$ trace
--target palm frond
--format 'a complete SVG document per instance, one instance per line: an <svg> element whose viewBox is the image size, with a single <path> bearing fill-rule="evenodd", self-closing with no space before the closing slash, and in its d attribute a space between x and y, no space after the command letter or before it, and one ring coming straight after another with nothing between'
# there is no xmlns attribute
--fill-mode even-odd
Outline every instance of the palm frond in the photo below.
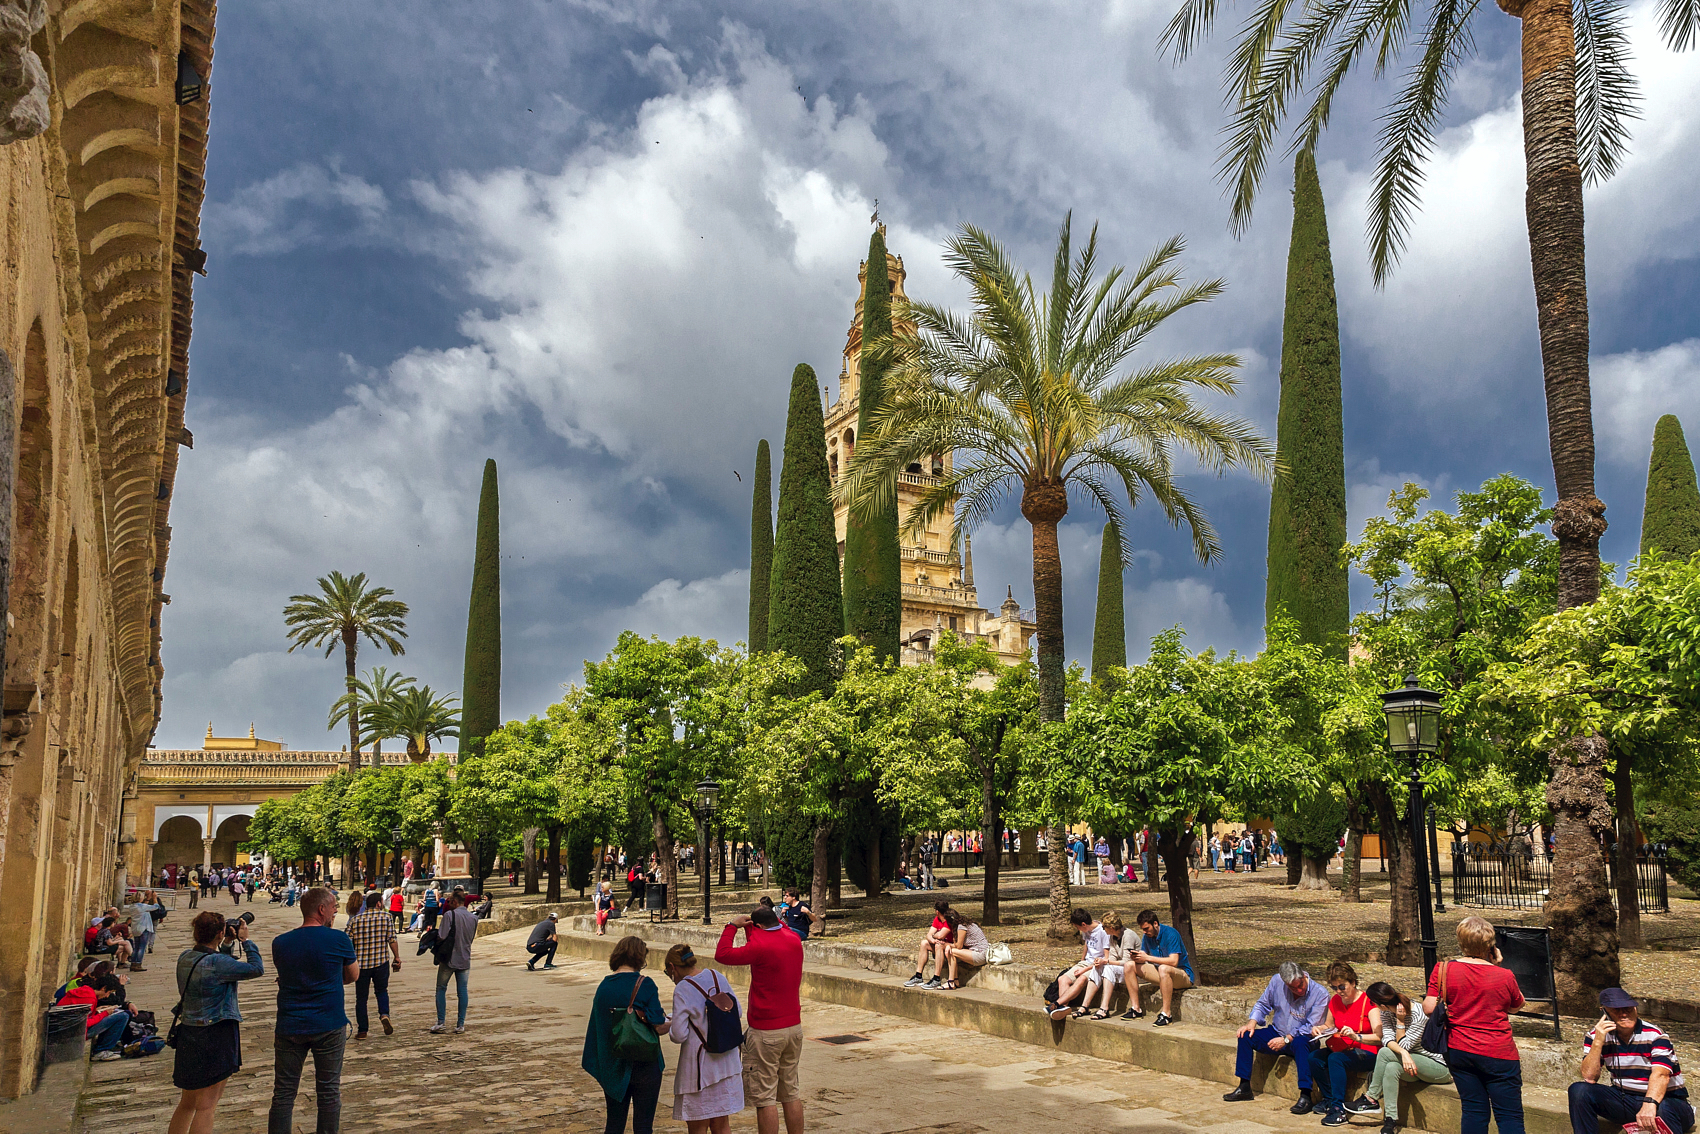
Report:
<svg viewBox="0 0 1700 1134"><path fill-rule="evenodd" d="M1618 0L1571 0L1576 62L1576 117L1578 158L1584 177L1592 185L1613 176L1628 148L1630 121L1639 117L1639 88L1629 66L1631 57L1625 14Z"/></svg>
<svg viewBox="0 0 1700 1134"><path fill-rule="evenodd" d="M1662 0L1660 14L1661 31L1672 51L1684 51L1693 47L1700 36L1700 0Z"/></svg>
<svg viewBox="0 0 1700 1134"><path fill-rule="evenodd" d="M1372 267L1376 285L1381 287L1402 252L1416 207L1424 165L1433 148L1436 128L1456 64L1474 48L1467 22L1480 0L1436 0L1420 40L1423 52L1401 94L1383 119L1368 222Z"/></svg>
<svg viewBox="0 0 1700 1134"><path fill-rule="evenodd" d="M1402 50L1410 16L1410 0L1375 0L1356 5L1351 18L1339 32L1323 68L1323 77L1316 87L1311 106L1289 152L1315 148L1330 118L1334 98L1372 39L1380 38L1374 72L1379 78Z"/></svg>

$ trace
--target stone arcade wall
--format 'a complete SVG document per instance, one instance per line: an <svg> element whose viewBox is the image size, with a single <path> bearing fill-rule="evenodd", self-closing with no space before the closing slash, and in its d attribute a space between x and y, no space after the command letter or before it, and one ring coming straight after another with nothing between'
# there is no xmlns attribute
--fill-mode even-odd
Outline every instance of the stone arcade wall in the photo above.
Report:
<svg viewBox="0 0 1700 1134"><path fill-rule="evenodd" d="M179 84L212 71L213 0L47 1L44 27L28 26L39 5L0 0L29 38L0 42L9 62L44 80L44 113L22 130L17 107L0 107L9 128L0 132L0 174L7 191L0 236L0 519L10 512L10 533L0 534L0 556L10 562L0 764L0 1097L14 1097L35 1087L44 1008L76 956L86 916L109 903L124 884L138 769L159 719L160 617L178 447L192 442L183 422L194 269L202 265L198 234L207 123L205 91L180 106Z"/></svg>

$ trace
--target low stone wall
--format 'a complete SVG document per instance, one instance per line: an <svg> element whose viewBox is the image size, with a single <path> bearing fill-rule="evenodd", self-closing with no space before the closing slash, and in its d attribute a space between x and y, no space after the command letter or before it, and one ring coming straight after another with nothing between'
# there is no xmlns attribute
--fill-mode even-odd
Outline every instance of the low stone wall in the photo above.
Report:
<svg viewBox="0 0 1700 1134"><path fill-rule="evenodd" d="M838 943L829 938L807 941L802 993L809 998L941 1025L966 1028L1017 1041L1232 1085L1236 1046L1234 1031L1246 1018L1250 1000L1207 988L1177 994L1177 1023L1161 1030L1150 1027L1149 1016L1138 1024L1049 1020L1040 1009L1043 989L1055 975L1026 965L987 966L955 993L929 992L901 985L913 969L913 956L896 949ZM1521 1037L1526 1127L1531 1134L1565 1134L1570 1130L1565 1093L1573 1077L1575 1052L1568 1047ZM676 922L654 923L640 917L616 919L605 937L594 936L594 918L578 917L562 921L560 952L579 958L604 959L619 936L637 935L659 952L680 941L691 944L709 966L721 929ZM1462 1118L1458 1095L1450 1085L1407 1084L1401 1093L1401 1119L1411 1127L1432 1131L1458 1130ZM1291 1061L1259 1056L1253 1078L1253 1089L1292 1099L1299 1097ZM748 985L747 969L725 970L735 985Z"/></svg>

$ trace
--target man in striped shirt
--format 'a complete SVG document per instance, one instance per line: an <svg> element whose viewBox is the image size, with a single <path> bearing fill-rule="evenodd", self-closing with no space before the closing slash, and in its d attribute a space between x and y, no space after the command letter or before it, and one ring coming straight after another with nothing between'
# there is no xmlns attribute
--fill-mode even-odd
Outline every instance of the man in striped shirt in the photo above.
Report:
<svg viewBox="0 0 1700 1134"><path fill-rule="evenodd" d="M1636 1001L1621 988L1612 987L1599 993L1599 1002L1605 1014L1585 1040L1579 1081L1569 1088L1569 1112L1575 1134L1598 1134L1600 1118L1653 1134L1681 1134L1693 1124L1694 1117L1672 1041L1661 1029L1639 1020Z"/></svg>

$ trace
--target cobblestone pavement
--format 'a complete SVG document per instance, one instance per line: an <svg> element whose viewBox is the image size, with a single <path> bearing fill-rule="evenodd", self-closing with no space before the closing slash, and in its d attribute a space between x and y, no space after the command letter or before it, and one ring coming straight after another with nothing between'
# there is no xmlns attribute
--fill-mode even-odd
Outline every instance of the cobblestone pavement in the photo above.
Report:
<svg viewBox="0 0 1700 1134"><path fill-rule="evenodd" d="M1230 1107L1220 1102L1221 1085L833 1005L805 1002L804 1025L808 1037L865 1035L863 1044L807 1043L803 1074L810 1131L951 1134L1009 1130L1018 1115L1082 1131L1129 1130L1154 1133L1252 1134L1317 1129L1315 1118L1294 1118L1275 1096ZM601 1089L578 1067L588 1007L606 964L563 960L554 972L527 973L522 930L482 938L475 944L467 1034L434 1036L423 1031L434 1021L434 972L404 937L404 970L391 985L396 1035L350 1043L343 1079L343 1131L601 1130L604 1115ZM173 1052L149 1059L94 1064L72 1129L117 1134L164 1130L178 1093L170 1084ZM229 1083L216 1124L221 1134L264 1130L271 1089L271 1035L276 991L270 974L242 986L244 1066ZM132 1000L166 1018L175 993L170 970L187 941L187 911L181 908L167 920L159 953L132 982ZM268 961L270 937L299 923L297 911L244 905L256 913L254 938ZM295 1131L314 1131L313 1099L305 1088L296 1108ZM670 1116L670 1070L657 1117L660 1129L683 1130ZM754 1131L754 1111L734 1117L734 1129ZM661 976L664 1003L671 989Z"/></svg>

